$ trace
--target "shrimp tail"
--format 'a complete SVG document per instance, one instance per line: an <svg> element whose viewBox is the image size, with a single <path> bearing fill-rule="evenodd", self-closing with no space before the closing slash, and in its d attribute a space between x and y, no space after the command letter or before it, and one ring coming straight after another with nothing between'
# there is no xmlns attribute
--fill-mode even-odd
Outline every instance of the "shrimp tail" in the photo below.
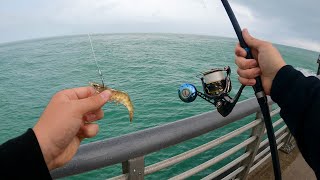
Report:
<svg viewBox="0 0 320 180"><path fill-rule="evenodd" d="M111 97L111 101L115 101L114 102L123 104L128 110L129 112L129 116L130 122L132 122L134 113L133 105L128 94L122 91L118 91L118 90L111 89L112 94Z"/></svg>

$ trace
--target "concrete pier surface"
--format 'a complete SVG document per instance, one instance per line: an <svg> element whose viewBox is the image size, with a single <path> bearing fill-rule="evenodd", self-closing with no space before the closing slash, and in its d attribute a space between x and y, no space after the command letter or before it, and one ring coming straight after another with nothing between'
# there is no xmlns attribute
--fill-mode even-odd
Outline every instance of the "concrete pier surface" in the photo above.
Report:
<svg viewBox="0 0 320 180"><path fill-rule="evenodd" d="M293 151L291 153L287 154L280 151L279 152L280 163L282 175L282 179L285 180L316 180L316 177L313 171L308 165L305 161L297 147L295 147ZM266 162L249 174L248 180L267 180L274 179L273 170L271 159L270 157Z"/></svg>

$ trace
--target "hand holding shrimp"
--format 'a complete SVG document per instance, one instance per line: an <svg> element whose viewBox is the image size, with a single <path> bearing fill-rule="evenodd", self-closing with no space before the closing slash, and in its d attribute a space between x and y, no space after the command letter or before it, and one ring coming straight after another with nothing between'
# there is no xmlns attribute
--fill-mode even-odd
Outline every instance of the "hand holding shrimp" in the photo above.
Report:
<svg viewBox="0 0 320 180"><path fill-rule="evenodd" d="M104 115L101 107L110 100L111 92L109 91L105 91L99 94L95 94L95 89L91 87L78 87L80 88L67 89L60 91L54 95L36 124L33 129L38 141L46 164L49 170L51 170L61 166L68 162L76 153L81 141L85 138L95 137L99 130L99 125L93 122L103 118Z"/></svg>

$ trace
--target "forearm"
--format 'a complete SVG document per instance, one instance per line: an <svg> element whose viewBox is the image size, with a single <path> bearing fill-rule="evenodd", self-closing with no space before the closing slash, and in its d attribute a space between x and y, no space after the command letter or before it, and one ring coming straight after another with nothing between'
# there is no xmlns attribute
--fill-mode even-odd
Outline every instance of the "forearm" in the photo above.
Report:
<svg viewBox="0 0 320 180"><path fill-rule="evenodd" d="M1 177L5 179L52 179L46 164L45 163L41 150L36 137L32 129L28 129L28 131L22 135L8 141L1 145L0 149Z"/></svg>
<svg viewBox="0 0 320 180"><path fill-rule="evenodd" d="M320 144L314 141L320 140L320 80L315 77L306 77L300 72L294 69L290 66L285 66L280 69L275 78L272 85L271 94L272 99L277 103L281 109L280 115L284 120L297 142L299 148L302 154L308 163L314 170L319 175L320 155Z"/></svg>

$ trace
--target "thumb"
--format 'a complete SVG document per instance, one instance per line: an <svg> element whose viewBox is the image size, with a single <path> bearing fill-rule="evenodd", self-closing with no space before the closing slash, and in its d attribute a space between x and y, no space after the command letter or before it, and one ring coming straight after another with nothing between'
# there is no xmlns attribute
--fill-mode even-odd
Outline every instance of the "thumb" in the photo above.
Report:
<svg viewBox="0 0 320 180"><path fill-rule="evenodd" d="M247 29L244 29L242 33L244 39L247 44L250 48L253 48L258 49L263 43L263 41L255 38L250 35Z"/></svg>
<svg viewBox="0 0 320 180"><path fill-rule="evenodd" d="M94 111L100 108L109 100L111 96L111 92L108 90L106 90L102 92L93 96L90 96L90 97L78 100L77 99L76 105L77 103L76 107L80 112L84 114L85 113L89 112Z"/></svg>

